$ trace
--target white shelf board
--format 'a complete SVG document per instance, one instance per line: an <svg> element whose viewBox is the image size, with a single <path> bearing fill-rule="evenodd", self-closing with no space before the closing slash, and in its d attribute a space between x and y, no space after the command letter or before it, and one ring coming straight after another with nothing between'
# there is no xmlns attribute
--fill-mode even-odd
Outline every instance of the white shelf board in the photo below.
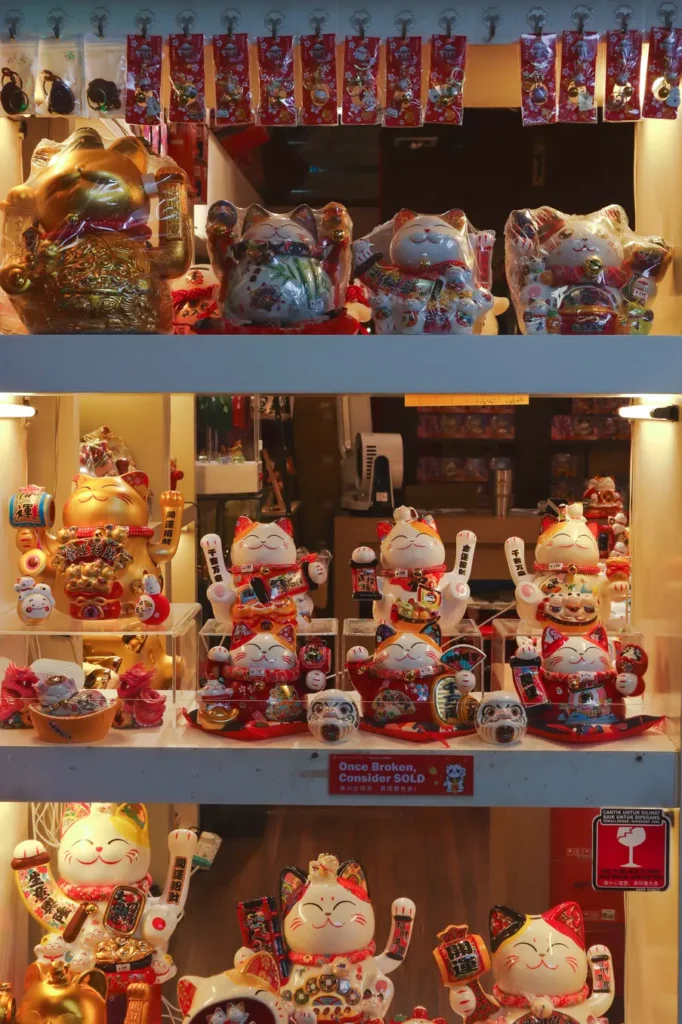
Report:
<svg viewBox="0 0 682 1024"><path fill-rule="evenodd" d="M90 335L0 336L0 391L7 393L200 393L367 393L371 394L440 393L614 394L669 394L682 392L682 336L614 337L509 336L447 337L385 336L218 336Z"/></svg>
<svg viewBox="0 0 682 1024"><path fill-rule="evenodd" d="M91 745L43 744L30 730L0 731L0 801L117 801L131 798L148 802L284 805L393 805L590 807L611 806L677 806L677 751L671 739L662 732L651 732L613 744L589 747L563 746L527 736L521 746L507 750L483 743L476 736L454 741L449 748L439 743L413 744L362 733L353 742L339 747L324 747L307 734L251 744L210 736L175 720L179 708L168 705L165 724L160 729L111 731L106 739ZM473 797L422 797L406 795L379 798L360 795L329 796L328 791L329 753L406 755L425 752L430 755L471 754L475 757Z"/></svg>

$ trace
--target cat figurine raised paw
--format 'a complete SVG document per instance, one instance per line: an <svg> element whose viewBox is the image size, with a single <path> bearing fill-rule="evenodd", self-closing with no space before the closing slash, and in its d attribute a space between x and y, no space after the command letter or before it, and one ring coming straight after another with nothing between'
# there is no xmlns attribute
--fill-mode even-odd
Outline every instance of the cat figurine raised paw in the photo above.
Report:
<svg viewBox="0 0 682 1024"><path fill-rule="evenodd" d="M493 308L493 298L490 292L490 256L495 237L493 231L477 232L461 210L451 210L441 216L422 215L403 208L391 221L353 244L354 275L368 290L376 334L481 334L486 313Z"/></svg>
<svg viewBox="0 0 682 1024"><path fill-rule="evenodd" d="M356 333L359 322L343 310L350 273L350 246L352 225L346 209L339 203L330 203L317 212L304 203L287 215L271 213L256 203L241 212L230 202L218 201L208 211L207 234L211 263L221 283L221 296L227 329L235 333L291 332L296 333Z"/></svg>
<svg viewBox="0 0 682 1024"><path fill-rule="evenodd" d="M504 906L493 906L489 918L491 961L494 984L489 995L479 987L448 982L451 1007L467 1022L486 1020L495 1024L534 1024L543 1020L551 1024L592 1024L608 1011L613 1002L615 987L611 954L604 945L595 945L586 950L583 916L580 906L573 902L565 902L540 915L525 915ZM480 1013L483 1002L486 1010Z"/></svg>
<svg viewBox="0 0 682 1024"><path fill-rule="evenodd" d="M421 586L428 586L441 594L439 610L441 633L446 636L453 635L465 612L470 595L469 582L477 538L472 531L463 530L456 535L455 568L448 572L445 562L445 549L433 517L427 513L419 515L413 507L401 506L394 511L394 522L379 522L377 531L380 542L380 568L377 572L377 561L373 550L365 545L353 551L351 565L355 573L371 571L373 583L370 596L377 593L381 596L373 604L373 615L376 621L388 621L395 602L409 601ZM356 590L355 597L361 599L366 595Z"/></svg>
<svg viewBox="0 0 682 1024"><path fill-rule="evenodd" d="M312 1011L311 1024L326 1024L329 1020L329 1005L334 1003L334 1024L357 1024L364 1019L383 1020L387 1017L394 993L394 986L388 975L402 963L408 951L415 914L415 903L403 897L392 903L392 924L387 946L381 954L375 955L375 919L364 869L357 861L350 860L340 864L335 855L321 854L310 863L308 873L293 867L285 868L281 877L281 895L284 938L289 949L290 975L283 984L281 994L288 1012L297 1020L296 1011Z"/></svg>

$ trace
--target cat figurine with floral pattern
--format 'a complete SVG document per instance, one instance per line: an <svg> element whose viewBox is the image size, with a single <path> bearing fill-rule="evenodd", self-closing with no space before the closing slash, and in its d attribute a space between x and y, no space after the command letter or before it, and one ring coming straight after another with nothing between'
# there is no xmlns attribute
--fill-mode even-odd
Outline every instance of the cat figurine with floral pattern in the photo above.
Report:
<svg viewBox="0 0 682 1024"><path fill-rule="evenodd" d="M324 1024L331 1019L336 1024L358 1024L364 1019L385 1020L395 991L389 976L402 962L409 946L415 913L415 903L403 897L392 903L392 924L387 946L381 954L375 955L375 919L364 870L356 860L340 863L334 855L322 854L310 863L308 873L293 867L283 869L281 881L281 895L284 937L288 946L291 971L280 992L287 1009L292 1016L298 1011L312 1011L313 1016L305 1018ZM334 1005L334 1017L329 1017L329 1005Z"/></svg>
<svg viewBox="0 0 682 1024"><path fill-rule="evenodd" d="M280 979L277 962L270 952L262 951L256 953L242 949L236 954L234 967L223 972L206 978L190 976L182 977L178 983L178 1002L184 1016L182 1024L246 1024L251 1021L260 1024L287 1024L287 1013L279 991Z"/></svg>
<svg viewBox="0 0 682 1024"><path fill-rule="evenodd" d="M489 915L491 962L494 983L491 995L482 1000L478 991L469 985L450 985L450 1006L469 1024L485 1020L491 1024L537 1024L540 1020L552 1024L593 1024L607 1013L613 1002L615 989L611 954L604 945L595 945L586 950L583 916L580 906L573 902L565 902L540 915L527 915L503 906L494 906ZM497 1010L489 1011L490 1003L499 1005ZM483 1002L487 1008L481 1013L478 1005Z"/></svg>

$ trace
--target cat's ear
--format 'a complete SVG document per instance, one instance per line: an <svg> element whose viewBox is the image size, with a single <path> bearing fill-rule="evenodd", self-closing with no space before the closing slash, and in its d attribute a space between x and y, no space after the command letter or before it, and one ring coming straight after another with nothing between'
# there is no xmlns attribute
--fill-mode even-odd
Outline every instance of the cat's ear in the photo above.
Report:
<svg viewBox="0 0 682 1024"><path fill-rule="evenodd" d="M397 634L397 631L389 623L383 622L378 625L375 636L376 645L378 646Z"/></svg>
<svg viewBox="0 0 682 1024"><path fill-rule="evenodd" d="M467 218L463 211L459 209L452 209L443 214L442 219L451 226L462 233L466 232L467 226Z"/></svg>
<svg viewBox="0 0 682 1024"><path fill-rule="evenodd" d="M312 236L316 242L318 238L318 231L314 213L311 207L306 204L301 204L291 213L290 217L291 221L298 224Z"/></svg>
<svg viewBox="0 0 682 1024"><path fill-rule="evenodd" d="M599 526L596 522L592 521L587 521L588 528L595 538L598 539L600 530Z"/></svg>
<svg viewBox="0 0 682 1024"><path fill-rule="evenodd" d="M193 976L186 976L179 979L177 986L177 994L179 1007L185 1016L189 1013L195 994L200 983L203 979Z"/></svg>
<svg viewBox="0 0 682 1024"><path fill-rule="evenodd" d="M428 513L423 513L425 514L420 515L418 521L422 523L428 527L436 533L438 533L438 529L434 518L432 514Z"/></svg>
<svg viewBox="0 0 682 1024"><path fill-rule="evenodd" d="M307 877L304 871L296 867L289 867L283 868L280 878L280 897L283 914L287 913L293 903L296 899L296 895L307 882Z"/></svg>
<svg viewBox="0 0 682 1024"><path fill-rule="evenodd" d="M253 204L247 209L242 226L242 236L251 228L270 219L270 213L258 204Z"/></svg>
<svg viewBox="0 0 682 1024"><path fill-rule="evenodd" d="M505 906L497 905L490 910L489 923L490 943L493 954L499 948L501 944L518 932L525 923L526 916Z"/></svg>
<svg viewBox="0 0 682 1024"><path fill-rule="evenodd" d="M629 226L626 212L620 205L612 204L602 209L602 212L606 217L614 228L620 234Z"/></svg>
<svg viewBox="0 0 682 1024"><path fill-rule="evenodd" d="M542 517L541 524L541 535L553 526L554 526L558 523L558 519L555 515L547 514Z"/></svg>
<svg viewBox="0 0 682 1024"><path fill-rule="evenodd" d="M377 536L380 541L384 539L391 531L395 525L389 521L380 521L377 525Z"/></svg>
<svg viewBox="0 0 682 1024"><path fill-rule="evenodd" d="M246 961L242 968L244 973L258 978L263 981L270 991L274 994L279 993L280 982L279 969L276 960L270 952L266 951L260 951Z"/></svg>
<svg viewBox="0 0 682 1024"><path fill-rule="evenodd" d="M286 623L276 631L277 637L284 641L284 643L291 647L295 650L296 644L296 630L293 623Z"/></svg>
<svg viewBox="0 0 682 1024"><path fill-rule="evenodd" d="M140 172L142 174L146 173L148 168L148 151L142 140L138 136L130 135L117 139L109 148L109 150L121 153L133 162Z"/></svg>
<svg viewBox="0 0 682 1024"><path fill-rule="evenodd" d="M339 880L349 882L363 890L369 898L369 892L366 874L363 867L357 860L349 859L340 865L337 871L337 876Z"/></svg>
<svg viewBox="0 0 682 1024"><path fill-rule="evenodd" d="M274 525L278 527L289 536L293 538L293 528L292 523L290 519L286 517L282 517L274 520Z"/></svg>
<svg viewBox="0 0 682 1024"><path fill-rule="evenodd" d="M568 637L552 626L546 626L542 634L541 651L541 655L543 659L547 658L559 648L565 644Z"/></svg>
<svg viewBox="0 0 682 1024"><path fill-rule="evenodd" d="M78 473L72 477L72 482L74 486L74 490L87 484L92 482L93 477L86 474Z"/></svg>
<svg viewBox="0 0 682 1024"><path fill-rule="evenodd" d="M607 632L602 623L598 623L585 635L585 639L600 647L607 652L609 651L609 642Z"/></svg>
<svg viewBox="0 0 682 1024"><path fill-rule="evenodd" d="M234 536L235 540L250 529L254 525L252 520L247 515L240 515L237 520L235 525Z"/></svg>
<svg viewBox="0 0 682 1024"><path fill-rule="evenodd" d="M143 832L147 829L148 821L147 809L144 804L127 802L118 805L116 809L116 814L132 822L136 828Z"/></svg>
<svg viewBox="0 0 682 1024"><path fill-rule="evenodd" d="M124 481L139 494L142 499L146 501L149 491L149 483L147 475L139 471L132 471L122 475L121 478Z"/></svg>
<svg viewBox="0 0 682 1024"><path fill-rule="evenodd" d="M426 636L439 646L442 644L442 633L439 624L435 621L429 621L420 631L420 635Z"/></svg>
<svg viewBox="0 0 682 1024"><path fill-rule="evenodd" d="M393 227L395 233L406 224L413 220L418 216L414 211L404 208L397 212L393 220Z"/></svg>
<svg viewBox="0 0 682 1024"><path fill-rule="evenodd" d="M581 949L585 949L584 921L581 908L576 902L568 901L554 907L541 916L552 927L570 938L579 945Z"/></svg>
<svg viewBox="0 0 682 1024"><path fill-rule="evenodd" d="M64 808L61 819L61 837L63 838L70 827L77 821L90 815L91 811L90 805L86 803L67 803Z"/></svg>
<svg viewBox="0 0 682 1024"><path fill-rule="evenodd" d="M208 211L207 218L207 226L210 228L219 225L229 229L236 225L238 218L238 212L236 207L231 202L221 200L212 204Z"/></svg>

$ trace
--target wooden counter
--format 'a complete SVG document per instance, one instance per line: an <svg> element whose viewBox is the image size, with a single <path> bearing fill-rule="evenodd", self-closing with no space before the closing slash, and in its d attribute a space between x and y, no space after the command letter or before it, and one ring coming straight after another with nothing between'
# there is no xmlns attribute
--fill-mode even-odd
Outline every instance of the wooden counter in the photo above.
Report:
<svg viewBox="0 0 682 1024"><path fill-rule="evenodd" d="M454 560L456 534L463 529L471 529L477 535L477 544L473 562L472 580L503 580L509 577L503 546L508 536L519 536L526 541L528 563L532 562L534 546L540 531L540 517L534 515L507 517L498 517L473 513L458 515L439 515L436 519L440 534L445 546L447 566L452 567ZM334 524L334 615L340 620L359 616L359 602L352 600L352 584L349 564L352 552L357 546L368 545L378 552L377 525L381 518L350 515L335 515Z"/></svg>

